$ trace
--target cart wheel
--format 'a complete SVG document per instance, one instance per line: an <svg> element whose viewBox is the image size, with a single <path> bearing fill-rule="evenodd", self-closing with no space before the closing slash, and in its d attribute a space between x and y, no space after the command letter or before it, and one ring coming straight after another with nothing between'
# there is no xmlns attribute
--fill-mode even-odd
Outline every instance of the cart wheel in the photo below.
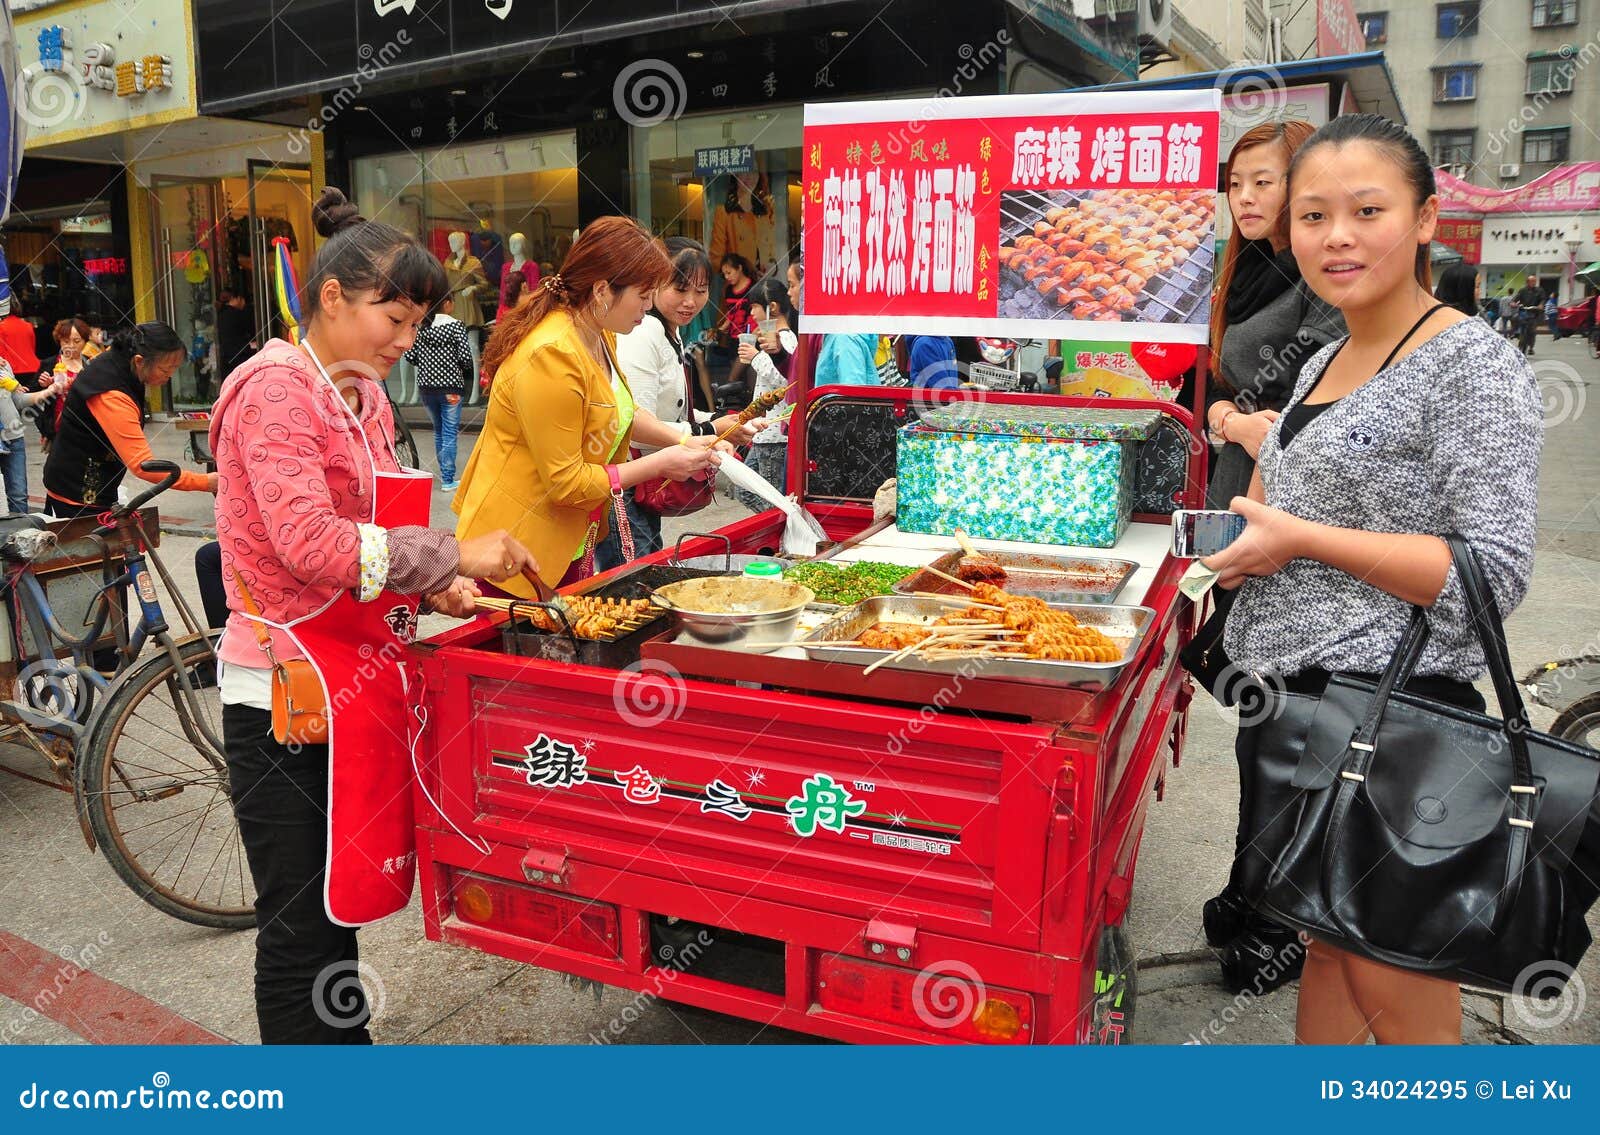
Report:
<svg viewBox="0 0 1600 1135"><path fill-rule="evenodd" d="M1553 735L1594 748L1600 748L1600 693L1592 693L1580 699L1561 713L1552 725L1550 731Z"/></svg>
<svg viewBox="0 0 1600 1135"><path fill-rule="evenodd" d="M1092 1015L1093 1031L1090 1043L1105 1045L1130 1043L1137 993L1137 974L1131 938L1122 926L1107 926L1102 929L1097 958Z"/></svg>

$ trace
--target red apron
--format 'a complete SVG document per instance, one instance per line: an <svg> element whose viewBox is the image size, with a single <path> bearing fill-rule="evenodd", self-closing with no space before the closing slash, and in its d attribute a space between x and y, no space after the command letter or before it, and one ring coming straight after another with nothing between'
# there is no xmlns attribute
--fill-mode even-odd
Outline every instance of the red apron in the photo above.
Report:
<svg viewBox="0 0 1600 1135"><path fill-rule="evenodd" d="M327 916L338 925L361 926L402 910L409 902L416 871L411 722L404 658L417 626L417 599L386 590L371 602L362 603L347 589L320 610L287 624L260 621L285 632L316 668L330 707L328 819L324 904ZM433 479L430 473L412 470L395 473L377 471L369 442L366 446L374 488L369 522L386 529L429 525ZM365 433L357 422L354 427L366 443Z"/></svg>

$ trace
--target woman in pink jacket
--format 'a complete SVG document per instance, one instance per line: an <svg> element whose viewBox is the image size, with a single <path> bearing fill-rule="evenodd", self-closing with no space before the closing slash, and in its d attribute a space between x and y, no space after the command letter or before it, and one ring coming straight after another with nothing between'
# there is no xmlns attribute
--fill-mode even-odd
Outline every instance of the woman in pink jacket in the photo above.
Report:
<svg viewBox="0 0 1600 1135"><path fill-rule="evenodd" d="M363 220L338 189L328 188L313 209L316 226L327 242L316 255L301 301L308 327L299 346L275 339L228 377L212 415L211 443L218 462L217 528L230 615L220 652L224 734L232 800L257 893L256 1004L263 1043L368 1043L367 1008L357 974L356 928L406 906L415 871L409 697L400 663L415 629L418 601L454 616L472 612L476 578L501 580L536 568L526 550L502 531L464 542L427 527L431 478L400 466L394 454L391 409L380 384L448 287L442 267L415 239L389 226ZM330 707L327 745L280 744L271 726L273 660L310 659Z"/></svg>

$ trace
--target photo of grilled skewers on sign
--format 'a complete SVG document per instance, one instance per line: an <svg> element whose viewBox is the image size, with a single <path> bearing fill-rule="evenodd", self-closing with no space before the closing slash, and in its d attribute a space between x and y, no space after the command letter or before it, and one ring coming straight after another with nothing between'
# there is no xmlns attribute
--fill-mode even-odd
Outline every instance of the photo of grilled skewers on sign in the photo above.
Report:
<svg viewBox="0 0 1600 1135"><path fill-rule="evenodd" d="M1204 323L1208 320L1214 254L1215 193L1207 189L1165 190L1014 191L1001 194L999 317L1021 319L1058 319L1091 322Z"/></svg>

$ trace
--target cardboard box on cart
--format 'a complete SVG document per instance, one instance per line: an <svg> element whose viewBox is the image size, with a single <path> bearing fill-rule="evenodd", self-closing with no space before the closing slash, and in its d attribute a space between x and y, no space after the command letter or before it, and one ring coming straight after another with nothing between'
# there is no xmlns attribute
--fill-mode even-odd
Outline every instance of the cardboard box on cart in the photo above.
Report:
<svg viewBox="0 0 1600 1135"><path fill-rule="evenodd" d="M1127 529L1133 508L1138 446L1153 435L1161 418L1157 411L957 406L929 412L900 431L897 440L898 525L901 531L948 536L960 531L974 537L1111 549Z"/></svg>

